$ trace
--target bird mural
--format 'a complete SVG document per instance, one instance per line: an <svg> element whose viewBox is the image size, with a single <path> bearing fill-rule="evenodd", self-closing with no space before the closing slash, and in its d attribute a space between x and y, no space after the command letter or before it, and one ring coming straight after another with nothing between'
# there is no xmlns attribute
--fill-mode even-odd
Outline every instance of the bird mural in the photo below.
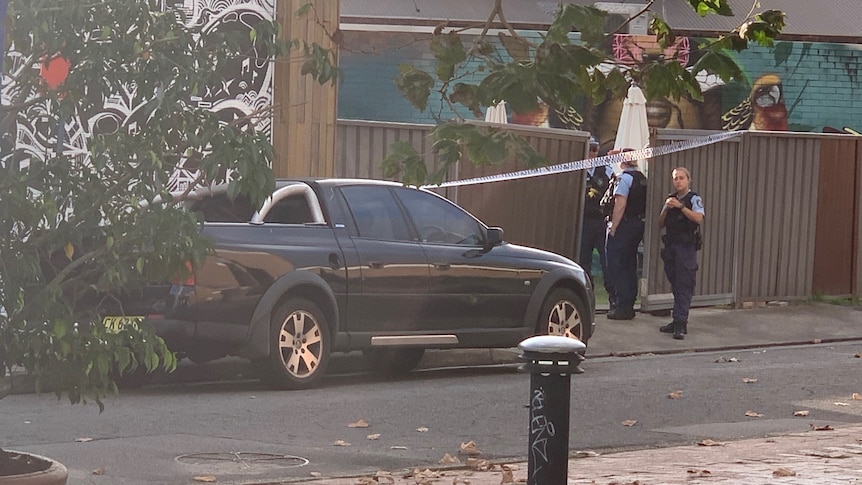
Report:
<svg viewBox="0 0 862 485"><path fill-rule="evenodd" d="M761 131L786 131L788 127L787 110L785 105L781 79L775 74L766 74L757 79L754 83L750 95L738 105L722 115L722 129L730 131L744 130Z"/></svg>

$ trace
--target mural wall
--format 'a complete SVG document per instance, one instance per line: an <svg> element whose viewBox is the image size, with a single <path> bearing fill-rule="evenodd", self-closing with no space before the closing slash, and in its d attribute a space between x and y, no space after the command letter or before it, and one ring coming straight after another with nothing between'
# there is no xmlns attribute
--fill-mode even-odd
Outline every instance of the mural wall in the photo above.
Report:
<svg viewBox="0 0 862 485"><path fill-rule="evenodd" d="M94 134L114 133L120 130L134 131L140 120L142 104L134 105L133 86L125 90L94 104L103 106L97 111L76 113L61 126L49 125L50 113L29 112L17 120L15 145L36 158L47 159L58 151L85 160L89 151L88 142ZM188 101L218 113L222 121L229 122L271 104L273 99L273 65L263 56L229 61L223 68L224 76L220 85L207 86L203 95ZM162 0L161 10L176 9L183 11L188 25L200 27L203 34L219 31L234 30L246 33L242 38L249 39L247 34L260 19L271 20L275 17L275 0ZM195 168L182 166L175 174L171 184L173 189L182 190L193 180ZM12 61L9 67L12 76L16 76L24 64L13 50L6 55ZM11 79L3 78L3 103L9 103L14 86ZM271 125L266 121L259 126L265 132L271 134ZM43 71L56 63L52 62L47 66L40 66ZM252 49L250 39L248 48Z"/></svg>
<svg viewBox="0 0 862 485"><path fill-rule="evenodd" d="M652 127L721 130L744 130L838 131L848 133L862 129L862 71L862 45L801 42L777 42L773 48L753 47L736 56L746 76L746 81L725 84L716 78L703 77L699 79L704 95L703 102L688 99L651 101L648 106L649 123ZM429 35L386 32L353 32L345 32L345 44L352 47L341 52L341 65L345 73L339 93L339 118L418 123L434 123L434 112L444 119L453 117L447 107L433 98L425 112L419 112L396 91L391 81L398 73L398 63L411 64L433 72L433 60L429 47ZM587 130L599 137L603 150L612 146L622 106L622 100L617 99L595 106L582 100L566 113L555 113L546 109L521 117L510 116L510 122ZM662 53L651 37L622 35L614 40L612 53L620 62L634 64L657 54L675 58L688 67L697 61L691 47L699 40L683 38ZM467 119L473 116L466 111L459 114Z"/></svg>

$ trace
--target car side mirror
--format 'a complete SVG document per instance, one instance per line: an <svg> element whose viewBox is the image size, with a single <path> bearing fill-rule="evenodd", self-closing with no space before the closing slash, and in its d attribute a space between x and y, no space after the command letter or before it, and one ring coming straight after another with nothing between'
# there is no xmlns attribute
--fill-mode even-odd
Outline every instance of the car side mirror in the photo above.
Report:
<svg viewBox="0 0 862 485"><path fill-rule="evenodd" d="M503 243L503 229L499 227L489 227L486 232L484 247L485 250L488 250Z"/></svg>

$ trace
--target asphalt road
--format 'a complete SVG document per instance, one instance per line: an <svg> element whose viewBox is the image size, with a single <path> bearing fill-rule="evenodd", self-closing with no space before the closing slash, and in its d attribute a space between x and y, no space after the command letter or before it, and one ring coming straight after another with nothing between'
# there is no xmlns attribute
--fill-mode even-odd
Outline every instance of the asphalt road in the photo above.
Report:
<svg viewBox="0 0 862 485"><path fill-rule="evenodd" d="M526 456L529 375L517 372L516 366L477 367L419 371L395 381L364 373L346 373L353 366L347 360L340 375L330 376L320 389L299 392L271 391L233 367L212 366L212 378L231 377L231 381L192 384L177 378L108 400L106 411L100 415L95 405L73 406L51 395L12 395L0 401L0 447L29 451L53 457L69 466L73 484L192 484L195 476L216 476L219 483L272 483L305 480L315 471L325 476L343 476L435 466L445 453L457 456L461 443L473 440L485 459L518 461ZM812 426L862 422L862 400L853 400L853 393L861 394L862 342L724 352L590 359L582 365L587 372L572 377L571 450L607 451L698 442L703 439L728 440L805 430ZM370 425L366 428L348 427L361 419ZM793 416L799 410L809 411L806 417ZM673 391L681 391L679 399L668 398ZM334 446L340 439L351 446ZM628 420L637 422L630 427L621 423ZM747 411L763 416L749 418Z"/></svg>

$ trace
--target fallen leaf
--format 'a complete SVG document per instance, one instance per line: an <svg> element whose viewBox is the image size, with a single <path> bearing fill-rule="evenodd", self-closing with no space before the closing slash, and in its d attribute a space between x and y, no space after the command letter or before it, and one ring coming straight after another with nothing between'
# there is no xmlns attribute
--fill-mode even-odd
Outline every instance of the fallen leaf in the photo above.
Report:
<svg viewBox="0 0 862 485"><path fill-rule="evenodd" d="M318 478L323 476L322 475L322 474L323 473L314 471L315 472L310 472L310 476Z"/></svg>
<svg viewBox="0 0 862 485"><path fill-rule="evenodd" d="M516 483L515 479L514 479L512 471L508 470L503 470L501 480L501 485L503 484L507 484Z"/></svg>
<svg viewBox="0 0 862 485"><path fill-rule="evenodd" d="M415 468L413 474L413 478L428 479L433 479L440 478L440 473L431 470L426 468L426 469L421 471L417 468Z"/></svg>
<svg viewBox="0 0 862 485"><path fill-rule="evenodd" d="M466 454L469 456L474 456L482 454L477 448L477 444L472 440L466 443L462 442L460 446L460 453Z"/></svg>
<svg viewBox="0 0 862 485"><path fill-rule="evenodd" d="M779 468L773 471L773 476L778 477L792 477L798 475L793 471L787 468Z"/></svg>
<svg viewBox="0 0 862 485"><path fill-rule="evenodd" d="M463 484L464 485L469 485L472 483L468 480L463 478L457 477L456 476L453 480L452 484L455 485Z"/></svg>
<svg viewBox="0 0 862 485"><path fill-rule="evenodd" d="M853 401L854 400L862 400L862 394L858 393L853 393L851 397Z"/></svg>
<svg viewBox="0 0 862 485"><path fill-rule="evenodd" d="M758 413L754 411L746 411L745 414L745 416L750 417L754 417L758 418L763 417L763 414L762 413Z"/></svg>
<svg viewBox="0 0 862 485"><path fill-rule="evenodd" d="M492 466L489 460L484 459L472 458L467 458L465 464L466 466L478 471L488 471Z"/></svg>
<svg viewBox="0 0 862 485"><path fill-rule="evenodd" d="M425 427L420 427L416 429L416 431L421 433L428 432L429 430L429 428Z"/></svg>
<svg viewBox="0 0 862 485"><path fill-rule="evenodd" d="M682 390L675 390L668 394L668 398L671 399L678 399L682 396L683 392Z"/></svg>
<svg viewBox="0 0 862 485"><path fill-rule="evenodd" d="M854 355L854 358L862 358L862 354L857 353L857 354Z"/></svg>
<svg viewBox="0 0 862 485"><path fill-rule="evenodd" d="M710 439L706 439L698 443L699 446L724 446L725 444L726 443L718 442Z"/></svg>
<svg viewBox="0 0 862 485"><path fill-rule="evenodd" d="M352 445L350 443L343 440L336 440L333 444L333 446L347 447Z"/></svg>
<svg viewBox="0 0 862 485"><path fill-rule="evenodd" d="M395 450L407 450L408 448L409 447L398 445L397 445L390 446L390 449Z"/></svg>
<svg viewBox="0 0 862 485"><path fill-rule="evenodd" d="M844 402L834 402L834 405L839 406L849 406L849 404Z"/></svg>
<svg viewBox="0 0 862 485"><path fill-rule="evenodd" d="M811 429L815 431L831 431L835 429L830 426L830 425L819 426L812 424L811 425Z"/></svg>
<svg viewBox="0 0 862 485"><path fill-rule="evenodd" d="M520 470L519 466L515 464L502 464L501 467L503 470L516 471Z"/></svg>
<svg viewBox="0 0 862 485"><path fill-rule="evenodd" d="M753 378L745 377L747 378L743 378L743 382L748 384L749 383L754 383L758 382L758 380L757 378Z"/></svg>
<svg viewBox="0 0 862 485"><path fill-rule="evenodd" d="M378 471L374 477L378 483L382 483L381 479L391 484L395 484L395 479L390 472L386 471Z"/></svg>
<svg viewBox="0 0 862 485"><path fill-rule="evenodd" d="M83 443L86 442L90 442L94 440L92 437L80 437L75 439L75 442Z"/></svg>
<svg viewBox="0 0 862 485"><path fill-rule="evenodd" d="M461 462L459 458L446 453L438 462L438 464L460 464Z"/></svg>
<svg viewBox="0 0 862 485"><path fill-rule="evenodd" d="M378 433L376 434L370 434L366 436L366 439L369 440L378 440L381 436L382 435Z"/></svg>
<svg viewBox="0 0 862 485"><path fill-rule="evenodd" d="M577 458L589 458L601 456L599 454L593 451L576 451L573 456Z"/></svg>
<svg viewBox="0 0 862 485"><path fill-rule="evenodd" d="M812 342L815 344L820 344L822 343L822 339L814 339Z"/></svg>
<svg viewBox="0 0 862 485"><path fill-rule="evenodd" d="M803 417L809 415L809 410L798 410L793 412L793 416Z"/></svg>
<svg viewBox="0 0 862 485"><path fill-rule="evenodd" d="M209 483L216 482L217 478L215 476L209 475L205 475L207 476L196 476L192 479L197 482L204 482Z"/></svg>
<svg viewBox="0 0 862 485"><path fill-rule="evenodd" d="M625 420L620 423L624 426L630 427L635 425L638 422L635 420Z"/></svg>
<svg viewBox="0 0 862 485"><path fill-rule="evenodd" d="M353 428L367 428L371 425L363 419L359 419L359 420L353 423L348 424L348 427Z"/></svg>
<svg viewBox="0 0 862 485"><path fill-rule="evenodd" d="M101 476L105 474L106 470L105 468L98 468L92 471L93 476L94 475Z"/></svg>

